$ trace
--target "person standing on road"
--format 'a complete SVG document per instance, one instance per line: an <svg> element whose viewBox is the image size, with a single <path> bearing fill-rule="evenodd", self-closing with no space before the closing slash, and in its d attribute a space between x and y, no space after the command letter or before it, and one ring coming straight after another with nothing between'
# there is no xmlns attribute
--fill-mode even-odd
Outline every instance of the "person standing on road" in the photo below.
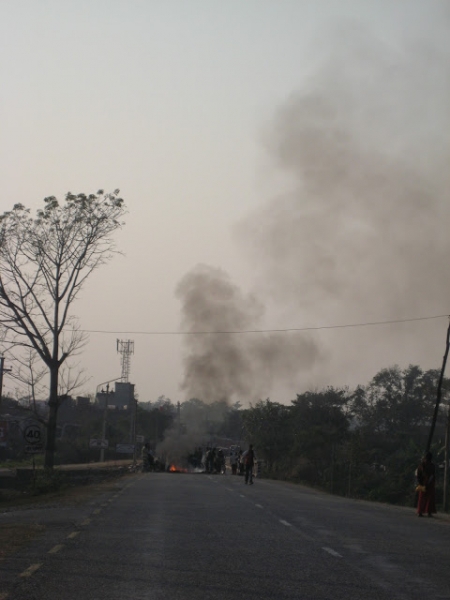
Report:
<svg viewBox="0 0 450 600"><path fill-rule="evenodd" d="M237 474L238 460L238 450L235 446L230 449L230 464L233 476Z"/></svg>
<svg viewBox="0 0 450 600"><path fill-rule="evenodd" d="M221 474L226 474L225 457L223 451L220 447L217 451L216 456L216 471Z"/></svg>
<svg viewBox="0 0 450 600"><path fill-rule="evenodd" d="M145 443L142 449L142 462L143 470L146 471L150 471L153 465L154 461L154 459L151 450L149 442Z"/></svg>
<svg viewBox="0 0 450 600"><path fill-rule="evenodd" d="M244 475L244 470L245 470L244 466L243 457L242 459L243 454L241 449L239 447L238 458L238 475Z"/></svg>
<svg viewBox="0 0 450 600"><path fill-rule="evenodd" d="M252 443L250 444L248 450L244 452L242 456L242 460L244 465L245 473L245 484L253 485L253 469L255 461L255 456Z"/></svg>
<svg viewBox="0 0 450 600"><path fill-rule="evenodd" d="M434 463L432 461L432 453L428 451L422 460L417 470L417 479L419 486L419 491L417 507L417 515L421 518L425 512L431 518L433 513L436 513L435 496L435 476L436 472Z"/></svg>

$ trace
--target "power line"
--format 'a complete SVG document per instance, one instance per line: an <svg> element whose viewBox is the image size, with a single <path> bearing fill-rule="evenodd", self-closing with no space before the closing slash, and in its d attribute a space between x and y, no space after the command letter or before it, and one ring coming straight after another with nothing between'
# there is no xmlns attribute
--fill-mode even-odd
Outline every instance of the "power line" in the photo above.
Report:
<svg viewBox="0 0 450 600"><path fill-rule="evenodd" d="M114 334L117 335L122 334L145 335L209 335L232 334L269 333L301 332L334 329L352 328L374 326L403 323L436 319L447 317L450 318L450 315L433 315L435 316L418 317L414 318L376 321L358 323L331 325L315 326L296 328L271 329L235 330L191 331L123 331L101 330L91 330L85 329L77 330L86 333Z"/></svg>

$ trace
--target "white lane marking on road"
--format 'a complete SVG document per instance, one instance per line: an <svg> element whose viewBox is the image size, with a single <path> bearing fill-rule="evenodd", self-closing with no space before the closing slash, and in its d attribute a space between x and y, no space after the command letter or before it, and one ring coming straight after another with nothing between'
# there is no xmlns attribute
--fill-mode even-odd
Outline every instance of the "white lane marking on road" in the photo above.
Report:
<svg viewBox="0 0 450 600"><path fill-rule="evenodd" d="M94 513L92 514L97 515L101 513L101 509L97 509L92 512Z"/></svg>
<svg viewBox="0 0 450 600"><path fill-rule="evenodd" d="M228 491L232 491L230 492L234 491L232 488L226 487L225 489Z"/></svg>
<svg viewBox="0 0 450 600"><path fill-rule="evenodd" d="M242 498L245 498L246 496L242 494L240 494L241 499Z"/></svg>
<svg viewBox="0 0 450 600"><path fill-rule="evenodd" d="M254 505L258 508L263 509L263 506L259 504L256 504Z"/></svg>
<svg viewBox="0 0 450 600"><path fill-rule="evenodd" d="M50 554L54 554L60 551L64 546L61 544L57 544L59 545L55 545L52 549L47 552Z"/></svg>
<svg viewBox="0 0 450 600"><path fill-rule="evenodd" d="M67 537L67 539L73 539L78 536L80 532L78 531L73 531L75 532L71 532Z"/></svg>
<svg viewBox="0 0 450 600"><path fill-rule="evenodd" d="M333 556L337 557L342 558L342 555L337 552L331 548L327 547L323 547L322 549Z"/></svg>
<svg viewBox="0 0 450 600"><path fill-rule="evenodd" d="M89 525L91 523L91 519L89 518L85 519L81 524L83 526Z"/></svg>
<svg viewBox="0 0 450 600"><path fill-rule="evenodd" d="M288 522L282 519L280 519L279 522L284 525L288 527L290 527L293 525Z"/></svg>
<svg viewBox="0 0 450 600"><path fill-rule="evenodd" d="M43 563L35 563L37 564L33 564L20 574L20 577L29 577L42 566Z"/></svg>

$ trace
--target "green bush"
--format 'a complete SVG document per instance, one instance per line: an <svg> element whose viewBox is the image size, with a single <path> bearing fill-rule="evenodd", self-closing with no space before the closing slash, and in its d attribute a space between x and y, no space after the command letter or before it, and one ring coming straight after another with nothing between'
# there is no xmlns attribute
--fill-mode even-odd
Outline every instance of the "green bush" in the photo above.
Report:
<svg viewBox="0 0 450 600"><path fill-rule="evenodd" d="M34 476L29 487L29 492L33 495L39 495L49 493L56 492L64 488L67 484L63 472L47 469L39 470L34 471Z"/></svg>

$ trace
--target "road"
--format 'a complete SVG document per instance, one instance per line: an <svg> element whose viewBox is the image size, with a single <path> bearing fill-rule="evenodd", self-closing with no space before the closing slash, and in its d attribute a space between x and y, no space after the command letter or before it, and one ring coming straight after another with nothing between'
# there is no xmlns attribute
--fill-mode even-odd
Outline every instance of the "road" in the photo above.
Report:
<svg viewBox="0 0 450 600"><path fill-rule="evenodd" d="M121 480L106 493L81 506L41 508L22 512L22 518L31 523L47 520L47 530L27 546L0 562L0 600L142 600L146 599L165 600L275 600L294 599L317 600L428 600L450 598L450 580L448 576L450 521L443 517L418 519L412 510L333 497L299 486L267 480L257 480L253 486L245 486L242 477L199 474L138 473ZM0 515L0 523L19 516L13 511Z"/></svg>

